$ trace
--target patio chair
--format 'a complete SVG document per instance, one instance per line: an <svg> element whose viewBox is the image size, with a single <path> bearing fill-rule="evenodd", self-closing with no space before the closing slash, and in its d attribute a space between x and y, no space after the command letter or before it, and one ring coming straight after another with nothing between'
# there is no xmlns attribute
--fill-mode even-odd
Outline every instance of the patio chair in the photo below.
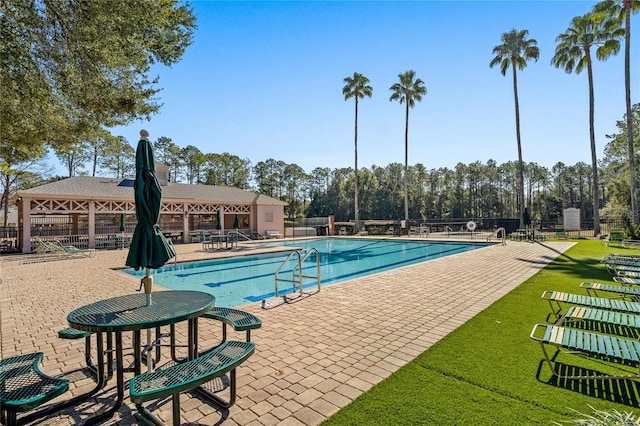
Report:
<svg viewBox="0 0 640 426"><path fill-rule="evenodd" d="M559 374L563 370L556 368L557 356L560 352L575 355L581 355L616 362L615 367L621 368L621 364L637 367L640 365L640 341L634 340L555 325L541 324L535 324L529 336L540 343L545 358L553 374L562 379L574 379L583 380L602 379L635 378L640 377L640 372L633 374L628 371L623 371L628 374L599 374L569 375ZM553 346L557 348L555 355L550 357L545 346ZM576 371L572 367L565 371Z"/></svg>

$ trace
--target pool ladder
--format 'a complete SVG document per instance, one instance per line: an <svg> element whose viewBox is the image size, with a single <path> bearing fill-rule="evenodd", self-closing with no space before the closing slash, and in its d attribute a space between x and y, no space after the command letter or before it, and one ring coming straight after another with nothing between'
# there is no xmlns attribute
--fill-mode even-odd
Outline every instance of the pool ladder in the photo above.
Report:
<svg viewBox="0 0 640 426"><path fill-rule="evenodd" d="M487 242L490 242L494 237L497 239L501 240L501 243L503 246L506 245L506 231L504 227L501 227L490 233L487 237Z"/></svg>
<svg viewBox="0 0 640 426"><path fill-rule="evenodd" d="M283 282L292 284L294 294L296 291L296 286L298 286L300 295L303 295L303 279L314 279L317 283L317 291L319 292L321 287L320 266L320 255L316 248L310 248L302 255L302 250L293 250L282 263L275 273L274 278L275 296L278 297L278 283ZM315 275L304 275L302 266L304 263L311 255L315 255L316 267L315 269L316 273ZM291 271L291 275L290 278L282 277L280 275L285 272L283 268L290 263L293 258L295 264Z"/></svg>

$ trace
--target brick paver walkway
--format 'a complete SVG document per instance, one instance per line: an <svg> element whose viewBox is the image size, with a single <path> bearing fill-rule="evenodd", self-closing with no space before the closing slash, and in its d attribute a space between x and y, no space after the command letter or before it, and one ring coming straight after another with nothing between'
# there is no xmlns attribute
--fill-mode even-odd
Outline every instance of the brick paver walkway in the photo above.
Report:
<svg viewBox="0 0 640 426"><path fill-rule="evenodd" d="M238 369L238 400L229 410L218 410L189 393L181 395L183 423L238 425L316 425L343 407L534 274L572 245L568 242L528 243L509 242L506 246L497 245L375 275L323 287L321 292L296 302L264 310L256 303L242 307L262 318L264 327L251 333L257 347L256 353ZM57 338L57 330L66 326L66 314L75 308L96 300L130 293L138 289L139 281L113 269L124 266L127 250L98 251L95 258L21 264L14 255L0 258L0 283L1 356L6 357L38 350L45 353L42 371L53 375L67 373L72 380L71 393L78 394L90 388L93 382L77 371L84 363L84 341L68 341ZM105 410L115 394L113 379L96 397L76 408L43 420L38 424L64 425L77 423L94 413ZM220 336L220 324L203 320L200 327L201 346L213 345ZM200 244L176 245L179 261L212 257L211 253L203 252ZM118 413L108 424L137 425L134 406L127 398ZM171 421L171 399L150 406L166 423ZM244 340L244 335L231 332L230 338ZM242 248L236 252L247 253L254 249ZM69 392L59 398L69 398Z"/></svg>

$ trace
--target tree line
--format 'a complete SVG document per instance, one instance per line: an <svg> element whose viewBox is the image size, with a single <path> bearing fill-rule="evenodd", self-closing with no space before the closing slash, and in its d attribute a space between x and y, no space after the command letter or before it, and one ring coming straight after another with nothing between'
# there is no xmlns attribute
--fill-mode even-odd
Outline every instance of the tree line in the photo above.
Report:
<svg viewBox="0 0 640 426"><path fill-rule="evenodd" d="M421 221L452 218L518 218L520 165L514 161L500 164L490 159L485 163L478 161L468 164L459 163L453 168L444 167L428 169L421 163L407 166L398 163L358 168L360 190L360 219L400 219L405 217L404 184L406 177L409 219ZM248 159L228 153L204 153L193 145L180 148L168 137L160 137L153 142L157 161L168 166L169 181L182 183L230 186L256 191L287 202L286 215L290 218L334 215L339 222L355 219L355 205L353 195L356 183L356 169L319 167L306 171L298 165L271 158L254 164ZM598 169L602 177L599 188L594 192L591 166L582 162L570 165L559 162L549 168L533 163L523 163L524 206L528 207L533 220L545 223L558 223L566 207L580 208L582 221L590 223L594 220L593 194L598 193L597 204L604 218L632 220L629 209L629 170L626 152L626 117L616 123L620 132L610 136ZM119 138L117 146L128 146L126 153L115 150L100 151L99 160L95 161L95 146L88 144L82 154L74 157L87 159L87 163L76 163L73 174L94 175L96 170L115 177L131 177L134 148L123 138ZM640 103L633 106L634 136L640 137ZM131 164L125 168L116 164ZM34 184L32 179L25 186Z"/></svg>

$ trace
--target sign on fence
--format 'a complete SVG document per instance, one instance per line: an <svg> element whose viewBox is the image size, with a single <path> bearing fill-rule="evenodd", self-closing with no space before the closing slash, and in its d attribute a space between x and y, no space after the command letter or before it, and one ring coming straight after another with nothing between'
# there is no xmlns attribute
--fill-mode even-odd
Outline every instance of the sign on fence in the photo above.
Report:
<svg viewBox="0 0 640 426"><path fill-rule="evenodd" d="M563 218L564 226L565 231L580 231L580 209L574 208L568 208L564 210Z"/></svg>

